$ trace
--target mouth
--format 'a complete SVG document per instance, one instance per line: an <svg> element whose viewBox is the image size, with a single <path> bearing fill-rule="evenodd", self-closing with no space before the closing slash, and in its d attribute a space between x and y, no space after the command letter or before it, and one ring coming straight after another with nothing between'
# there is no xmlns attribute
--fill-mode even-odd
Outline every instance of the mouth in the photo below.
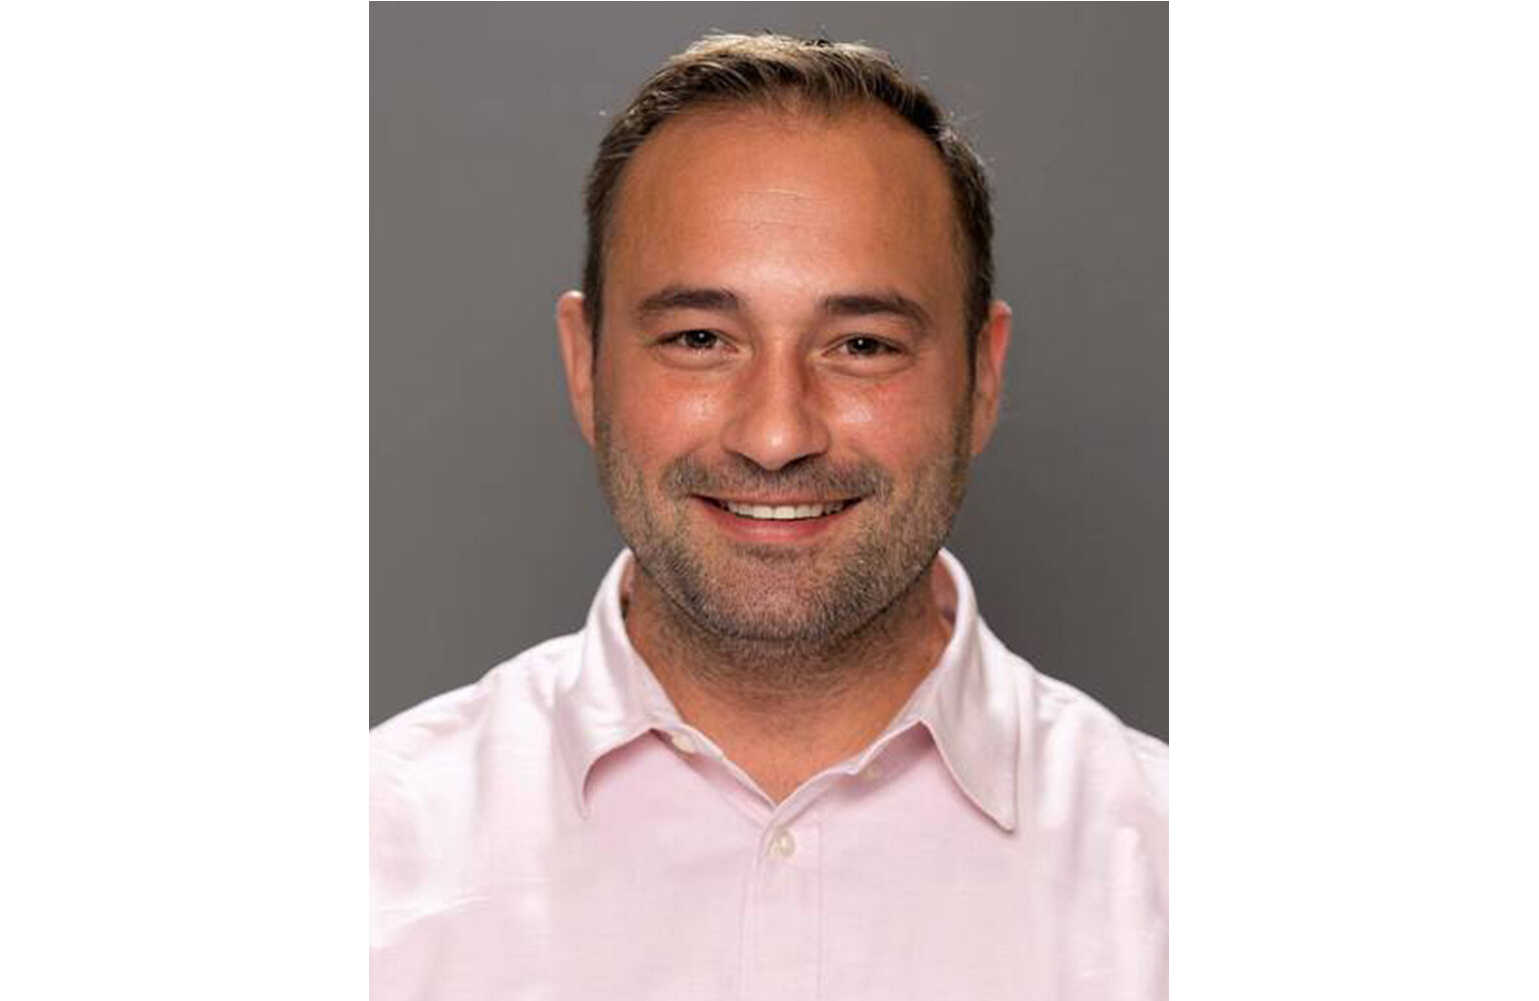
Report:
<svg viewBox="0 0 1539 1001"><path fill-rule="evenodd" d="M768 503L732 500L701 496L701 500L740 519L761 522L787 522L810 521L831 517L859 503L859 498L830 501L807 501Z"/></svg>

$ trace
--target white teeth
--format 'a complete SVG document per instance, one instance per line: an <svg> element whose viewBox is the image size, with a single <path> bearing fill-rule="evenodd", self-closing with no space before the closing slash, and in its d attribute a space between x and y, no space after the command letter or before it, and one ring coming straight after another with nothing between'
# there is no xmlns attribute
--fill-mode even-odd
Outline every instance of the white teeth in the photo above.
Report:
<svg viewBox="0 0 1539 1001"><path fill-rule="evenodd" d="M845 506L844 501L824 504L788 505L775 506L743 504L726 501L722 504L730 511L738 516L764 520L792 520L819 517L835 513Z"/></svg>

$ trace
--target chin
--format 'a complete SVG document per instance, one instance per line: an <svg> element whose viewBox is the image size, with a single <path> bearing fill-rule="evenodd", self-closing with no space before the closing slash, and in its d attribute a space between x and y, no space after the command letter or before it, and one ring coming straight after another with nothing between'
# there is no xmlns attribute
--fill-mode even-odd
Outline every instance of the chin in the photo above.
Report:
<svg viewBox="0 0 1539 1001"><path fill-rule="evenodd" d="M824 643L847 634L870 618L863 596L846 593L824 581L823 588L796 587L797 580L772 582L771 586L755 586L739 575L738 584L725 593L717 587L711 595L696 595L692 607L693 617L702 628L722 638L799 645Z"/></svg>

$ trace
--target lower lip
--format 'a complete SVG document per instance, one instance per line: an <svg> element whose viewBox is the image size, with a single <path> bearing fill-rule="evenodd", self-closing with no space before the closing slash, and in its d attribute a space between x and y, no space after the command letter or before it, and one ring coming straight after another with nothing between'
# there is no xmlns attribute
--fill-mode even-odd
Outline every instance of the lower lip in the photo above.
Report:
<svg viewBox="0 0 1539 1001"><path fill-rule="evenodd" d="M710 501L697 497L695 501L714 522L733 537L746 541L760 543L792 543L812 539L831 529L841 522L857 503L851 502L834 514L802 519L755 519L738 516Z"/></svg>

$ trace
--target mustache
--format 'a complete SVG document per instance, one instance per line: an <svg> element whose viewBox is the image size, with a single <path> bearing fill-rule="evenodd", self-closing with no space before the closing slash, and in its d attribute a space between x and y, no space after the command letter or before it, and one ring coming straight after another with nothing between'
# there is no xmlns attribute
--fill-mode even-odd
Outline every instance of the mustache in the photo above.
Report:
<svg viewBox="0 0 1539 1001"><path fill-rule="evenodd" d="M893 479L880 467L870 462L836 463L817 456L800 459L777 470L768 470L740 456L734 456L722 465L708 465L693 457L686 456L675 460L666 467L661 478L661 486L671 497L698 494L714 496L749 495L817 497L825 498L886 497L893 491Z"/></svg>

